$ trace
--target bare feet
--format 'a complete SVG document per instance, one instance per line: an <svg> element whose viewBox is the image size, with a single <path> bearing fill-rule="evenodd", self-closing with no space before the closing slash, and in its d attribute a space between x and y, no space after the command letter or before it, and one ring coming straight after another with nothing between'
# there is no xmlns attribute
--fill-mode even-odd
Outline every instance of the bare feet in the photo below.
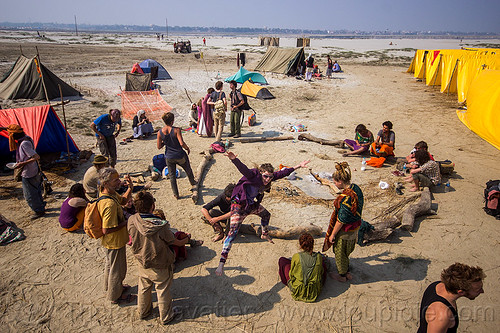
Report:
<svg viewBox="0 0 500 333"><path fill-rule="evenodd" d="M216 273L217 276L221 276L223 275L224 267L224 263L220 262L218 268L217 268L215 273Z"/></svg>
<svg viewBox="0 0 500 333"><path fill-rule="evenodd" d="M408 190L412 192L417 192L419 190L416 186L413 186Z"/></svg>
<svg viewBox="0 0 500 333"><path fill-rule="evenodd" d="M214 237L212 239L213 242L216 242L222 240L224 237L224 233L220 233L218 234Z"/></svg>
<svg viewBox="0 0 500 333"><path fill-rule="evenodd" d="M330 272L329 275L331 278L337 281L342 282L346 282L347 280L347 278L340 275L338 273Z"/></svg>
<svg viewBox="0 0 500 333"><path fill-rule="evenodd" d="M266 234L262 234L261 237L261 239L266 240L271 243L274 244L274 243L270 236Z"/></svg>

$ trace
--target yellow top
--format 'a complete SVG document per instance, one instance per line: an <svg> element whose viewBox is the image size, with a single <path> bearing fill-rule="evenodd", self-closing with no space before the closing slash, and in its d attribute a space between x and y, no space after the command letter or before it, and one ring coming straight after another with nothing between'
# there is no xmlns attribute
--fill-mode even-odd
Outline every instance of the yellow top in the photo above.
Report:
<svg viewBox="0 0 500 333"><path fill-rule="evenodd" d="M101 216L103 228L112 228L116 227L125 220L121 204L125 201L123 197L116 193L114 195L106 194L104 195L112 197L115 199L104 199L98 202L98 210ZM128 231L126 226L117 231L107 234L102 237L102 246L108 249L119 249L125 246L129 239Z"/></svg>

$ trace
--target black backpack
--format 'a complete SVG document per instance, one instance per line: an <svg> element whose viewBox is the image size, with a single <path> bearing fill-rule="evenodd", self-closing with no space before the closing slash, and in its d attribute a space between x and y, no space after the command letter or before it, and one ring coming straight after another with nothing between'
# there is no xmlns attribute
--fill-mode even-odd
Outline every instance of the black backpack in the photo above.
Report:
<svg viewBox="0 0 500 333"><path fill-rule="evenodd" d="M484 191L485 207L483 208L486 213L493 216L500 220L500 180L491 180L486 183L486 188ZM493 191L499 191L499 192L495 193L489 194Z"/></svg>
<svg viewBox="0 0 500 333"><path fill-rule="evenodd" d="M253 109L249 106L248 101L248 97L245 95L241 93L241 88L237 91L240 92L243 98L244 104L240 107L238 108L241 110L248 110ZM238 97L238 94L236 94L236 98L238 102L237 104L239 104L240 101ZM232 92L231 93L232 95Z"/></svg>

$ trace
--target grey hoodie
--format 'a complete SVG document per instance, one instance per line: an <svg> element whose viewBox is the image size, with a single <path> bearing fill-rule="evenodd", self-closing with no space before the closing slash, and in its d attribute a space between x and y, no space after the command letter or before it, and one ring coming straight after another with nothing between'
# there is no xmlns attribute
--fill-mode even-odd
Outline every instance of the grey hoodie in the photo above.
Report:
<svg viewBox="0 0 500 333"><path fill-rule="evenodd" d="M128 223L128 229L129 233L132 238L132 251L139 262L145 269L152 268L162 269L170 267L174 262L175 256L169 247L175 240L174 234L171 231L168 221L159 218L151 214L141 214L137 213L129 218Z"/></svg>

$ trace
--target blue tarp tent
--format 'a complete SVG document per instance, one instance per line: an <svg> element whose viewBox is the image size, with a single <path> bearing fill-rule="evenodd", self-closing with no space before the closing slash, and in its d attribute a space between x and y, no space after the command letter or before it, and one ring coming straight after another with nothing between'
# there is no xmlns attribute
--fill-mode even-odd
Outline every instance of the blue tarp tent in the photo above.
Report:
<svg viewBox="0 0 500 333"><path fill-rule="evenodd" d="M68 137L69 147L70 152L77 153L79 150L72 138L65 130L61 121L53 109L50 105L39 106L15 109L6 109L0 110L0 127L6 127L11 124L19 124L23 129L25 133L33 139L37 153L41 154L55 152L67 152L66 139L66 132ZM9 149L8 133L5 130L0 132L0 155L6 156L12 154Z"/></svg>
<svg viewBox="0 0 500 333"><path fill-rule="evenodd" d="M250 79L253 83L268 84L266 80L262 74L254 72L251 72L242 67L240 67L239 71L235 74L225 79L225 82L228 82L232 80L242 84L246 81Z"/></svg>
<svg viewBox="0 0 500 333"><path fill-rule="evenodd" d="M158 80L172 79L172 78L165 68L158 62L152 59L146 59L139 64L144 73L151 73L151 71L152 67L156 67L158 68L157 77L152 77L152 79L160 79Z"/></svg>

